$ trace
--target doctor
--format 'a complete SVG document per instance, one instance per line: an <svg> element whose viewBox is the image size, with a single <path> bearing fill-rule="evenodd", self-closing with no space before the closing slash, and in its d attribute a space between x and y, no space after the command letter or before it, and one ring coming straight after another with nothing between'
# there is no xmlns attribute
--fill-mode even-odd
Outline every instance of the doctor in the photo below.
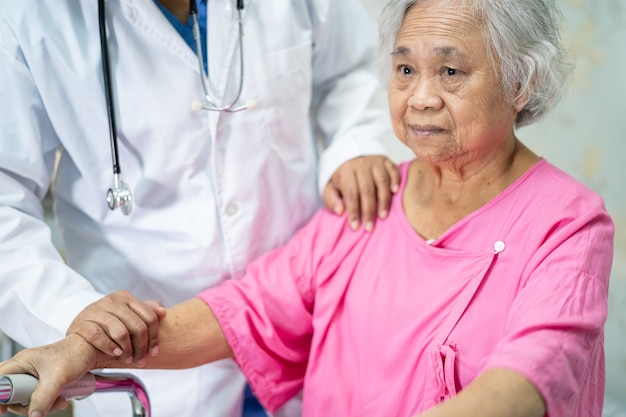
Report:
<svg viewBox="0 0 626 417"><path fill-rule="evenodd" d="M383 155L387 130L386 111L373 103L378 84L370 69L376 31L358 0L243 1L243 10L237 9L235 0L213 0L198 4L204 55L217 107L236 98L241 84L237 107L254 101L257 107L236 112L192 111L192 102L207 106L190 28L188 1L106 0L105 43L109 58L112 124L108 117L97 0L19 1L0 1L0 251L0 329L23 346L43 345L62 338L77 314L104 294L125 289L143 299L160 300L166 307L187 299L211 284L241 277L247 262L284 243L308 219L320 204L320 192L327 207L345 216L353 227L373 228L376 215L384 217L398 182L397 168ZM230 360L185 371L137 371L147 386L156 417L240 416L244 378ZM128 402L99 395L76 403L75 416L118 417L130 412ZM49 190L54 196L56 218L62 233L65 250L60 254L51 241L51 231L44 220L42 200ZM133 194L130 215L107 207L107 190L118 184L121 177ZM238 11L243 22L243 76L239 56Z"/></svg>

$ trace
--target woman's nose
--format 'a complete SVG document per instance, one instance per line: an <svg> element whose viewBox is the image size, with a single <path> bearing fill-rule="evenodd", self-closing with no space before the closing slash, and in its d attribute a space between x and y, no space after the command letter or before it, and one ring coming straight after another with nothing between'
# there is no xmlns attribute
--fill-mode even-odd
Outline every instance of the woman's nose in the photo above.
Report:
<svg viewBox="0 0 626 417"><path fill-rule="evenodd" d="M416 77L408 101L408 106L416 109L417 110L437 110L443 107L443 103L437 83L433 78L421 77Z"/></svg>

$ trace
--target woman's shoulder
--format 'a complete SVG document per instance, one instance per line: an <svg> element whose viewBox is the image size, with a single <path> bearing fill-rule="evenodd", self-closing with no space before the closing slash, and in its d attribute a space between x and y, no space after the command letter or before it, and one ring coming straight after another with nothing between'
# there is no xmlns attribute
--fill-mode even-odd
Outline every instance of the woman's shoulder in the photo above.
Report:
<svg viewBox="0 0 626 417"><path fill-rule="evenodd" d="M598 209L604 209L604 199L598 192L592 189L581 181L545 159L542 159L522 177L524 183L524 187L530 190L533 194L540 195L552 201L559 201L561 206L567 207L571 206L576 207L583 207L587 209L595 206Z"/></svg>
<svg viewBox="0 0 626 417"><path fill-rule="evenodd" d="M501 211L506 212L510 217L516 219L510 227L523 230L525 234L531 234L534 230L543 241L548 240L551 235L558 241L565 240L570 236L580 236L581 242L590 238L608 242L612 241L614 227L613 222L601 195L563 170L542 159L525 174L497 207Z"/></svg>
<svg viewBox="0 0 626 417"><path fill-rule="evenodd" d="M333 253L346 252L360 241L367 238L371 233L364 231L363 226L354 231L350 226L346 214L337 215L326 208L320 208L306 224L295 233L289 244L299 246L298 250L305 251L308 255L318 259Z"/></svg>

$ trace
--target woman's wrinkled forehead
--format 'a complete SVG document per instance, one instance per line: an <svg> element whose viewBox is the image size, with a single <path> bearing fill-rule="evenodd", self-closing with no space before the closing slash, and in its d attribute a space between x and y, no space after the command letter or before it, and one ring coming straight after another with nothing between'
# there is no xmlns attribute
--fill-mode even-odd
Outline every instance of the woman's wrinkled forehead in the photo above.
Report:
<svg viewBox="0 0 626 417"><path fill-rule="evenodd" d="M401 24L396 40L396 47L400 46L405 41L417 37L425 36L450 40L465 43L471 38L483 40L482 28L471 6L472 1L460 0L420 0L408 9Z"/></svg>

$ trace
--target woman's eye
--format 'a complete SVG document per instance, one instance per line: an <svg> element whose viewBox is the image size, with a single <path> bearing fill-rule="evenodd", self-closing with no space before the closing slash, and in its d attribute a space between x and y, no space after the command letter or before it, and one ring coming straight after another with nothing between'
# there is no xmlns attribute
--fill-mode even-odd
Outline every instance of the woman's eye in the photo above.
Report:
<svg viewBox="0 0 626 417"><path fill-rule="evenodd" d="M400 73L403 75L410 75L412 74L412 70L407 66L403 66L405 65L401 66L400 67Z"/></svg>
<svg viewBox="0 0 626 417"><path fill-rule="evenodd" d="M446 67L445 71L446 75L451 76L455 75L457 74L457 70L453 68L447 67Z"/></svg>

